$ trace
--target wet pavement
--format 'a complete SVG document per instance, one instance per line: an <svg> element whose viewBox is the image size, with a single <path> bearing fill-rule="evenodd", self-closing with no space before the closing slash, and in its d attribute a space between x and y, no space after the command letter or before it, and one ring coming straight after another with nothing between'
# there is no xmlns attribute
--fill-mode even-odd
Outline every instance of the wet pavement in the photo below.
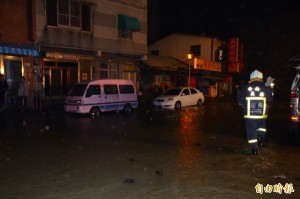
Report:
<svg viewBox="0 0 300 199"><path fill-rule="evenodd" d="M288 101L275 101L271 106L268 122L268 133L266 146L261 149L258 156L247 155L248 146L245 136L245 128L241 110L233 100L209 100L200 108L194 107L186 108L179 111L155 111L145 106L131 114L117 113L104 113L99 119L92 119L87 116L76 115L64 113L61 107L52 107L40 113L24 112L12 108L0 114L0 198L27 199L61 198L66 199L84 198L125 199L161 199L170 198L187 199L210 198L300 198L300 148L288 135Z"/></svg>

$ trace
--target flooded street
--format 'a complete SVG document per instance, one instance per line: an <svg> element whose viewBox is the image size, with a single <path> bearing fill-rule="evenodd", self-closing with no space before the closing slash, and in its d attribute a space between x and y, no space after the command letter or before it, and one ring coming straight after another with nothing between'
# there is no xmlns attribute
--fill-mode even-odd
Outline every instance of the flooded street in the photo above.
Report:
<svg viewBox="0 0 300 199"><path fill-rule="evenodd" d="M97 199L164 199L168 198L188 199L213 198L300 198L300 147L287 138L288 102L274 102L270 110L268 122L268 130L266 147L262 148L258 156L251 156L247 154L248 146L246 139L244 122L241 111L235 101L226 101L212 100L207 102L200 108L194 107L186 108L179 111L154 111L150 109L143 108L129 115L122 113L104 113L99 119L92 119L87 116L67 114L58 109L50 110L44 113L22 113L17 110L10 110L1 115L0 140L0 198L25 199L55 199L59 198L66 199L86 198Z"/></svg>

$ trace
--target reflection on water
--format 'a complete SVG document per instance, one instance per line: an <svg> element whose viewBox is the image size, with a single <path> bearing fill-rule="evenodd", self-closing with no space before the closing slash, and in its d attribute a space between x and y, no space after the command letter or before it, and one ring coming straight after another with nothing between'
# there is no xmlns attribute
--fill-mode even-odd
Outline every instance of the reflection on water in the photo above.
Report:
<svg viewBox="0 0 300 199"><path fill-rule="evenodd" d="M194 144L199 140L200 134L199 127L202 123L201 122L203 119L200 114L200 110L196 110L191 108L187 108L189 109L184 109L179 113L178 128L177 136L176 137L178 141L185 145L190 145Z"/></svg>
<svg viewBox="0 0 300 199"><path fill-rule="evenodd" d="M247 144L243 136L238 136L243 129L238 126L231 128L240 116L231 104L222 104L222 107L216 103L209 103L200 108L185 108L179 111L136 113L129 115L113 113L103 114L99 119L93 120L85 116L77 116L54 112L39 116L21 116L2 127L5 131L0 131L0 198L31 198L35 199L52 198L141 199L163 199L167 198L182 199L217 198L276 198L279 194L256 194L254 186L259 182L263 185L281 183L293 183L295 191L289 198L299 198L300 182L300 171L299 148L280 144L272 143L257 157L250 157L240 152ZM219 110L231 112L230 118L219 117ZM123 183L127 179L134 179L134 183ZM48 130L39 131L46 126L50 126ZM222 124L222 128L217 129L218 124ZM163 171L159 176L156 171ZM282 179L276 176L286 176ZM10 119L10 115L4 119ZM287 198L286 194L281 198Z"/></svg>
<svg viewBox="0 0 300 199"><path fill-rule="evenodd" d="M203 122L202 123L203 118L201 114L203 110L198 110L194 108L188 108L180 111L179 116L177 133L176 134L176 139L178 143L178 151L176 160L177 170L177 174L174 179L174 185L177 189L176 193L179 196L190 195L194 195L187 191L197 189L199 181L199 176L194 171L201 170L202 160L201 156L203 155L201 149L194 144L198 143L201 139L201 135L200 126Z"/></svg>

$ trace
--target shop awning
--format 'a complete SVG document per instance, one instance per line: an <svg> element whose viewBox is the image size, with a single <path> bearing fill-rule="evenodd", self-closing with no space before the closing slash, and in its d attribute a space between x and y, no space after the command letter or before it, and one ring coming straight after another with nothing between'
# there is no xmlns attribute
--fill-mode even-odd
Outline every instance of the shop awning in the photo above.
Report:
<svg viewBox="0 0 300 199"><path fill-rule="evenodd" d="M137 18L123 15L118 15L118 29L121 30L125 30L140 31L141 29L141 25L138 19Z"/></svg>
<svg viewBox="0 0 300 199"><path fill-rule="evenodd" d="M17 55L34 56L39 56L39 51L32 46L30 45L7 43L0 43L0 54Z"/></svg>
<svg viewBox="0 0 300 199"><path fill-rule="evenodd" d="M147 56L147 59L145 60L141 60L141 63L146 66L150 69L156 70L173 71L177 71L188 70L188 64L187 64L176 59L171 57L152 56Z"/></svg>

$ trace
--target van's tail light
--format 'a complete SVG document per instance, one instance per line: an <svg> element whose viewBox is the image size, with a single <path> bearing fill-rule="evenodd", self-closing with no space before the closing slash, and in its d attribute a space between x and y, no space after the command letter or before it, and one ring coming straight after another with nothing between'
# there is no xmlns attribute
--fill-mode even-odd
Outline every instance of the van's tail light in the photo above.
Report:
<svg viewBox="0 0 300 199"><path fill-rule="evenodd" d="M290 98L298 98L297 92L295 91L291 91L290 96Z"/></svg>

